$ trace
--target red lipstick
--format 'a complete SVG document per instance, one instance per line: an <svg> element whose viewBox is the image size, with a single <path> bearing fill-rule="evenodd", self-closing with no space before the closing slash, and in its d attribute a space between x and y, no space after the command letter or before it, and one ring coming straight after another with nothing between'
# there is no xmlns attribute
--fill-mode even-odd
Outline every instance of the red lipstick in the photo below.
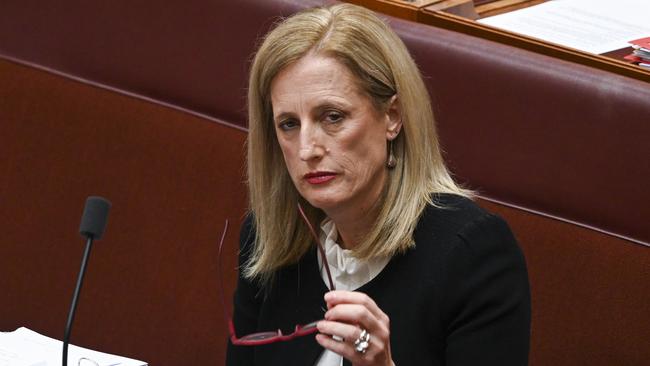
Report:
<svg viewBox="0 0 650 366"><path fill-rule="evenodd" d="M335 178L337 174L332 172L323 172L317 171L319 172L311 172L304 175L304 178L308 183L316 185L319 184L323 184L328 182Z"/></svg>

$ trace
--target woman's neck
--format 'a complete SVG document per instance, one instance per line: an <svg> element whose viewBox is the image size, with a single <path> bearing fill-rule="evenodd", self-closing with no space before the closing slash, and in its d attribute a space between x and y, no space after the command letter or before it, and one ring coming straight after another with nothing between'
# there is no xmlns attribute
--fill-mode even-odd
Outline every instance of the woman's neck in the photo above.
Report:
<svg viewBox="0 0 650 366"><path fill-rule="evenodd" d="M347 210L338 210L335 212L327 212L328 217L333 221L339 234L338 243L343 249L354 249L372 229L374 225L379 212L379 205L376 203L369 207L357 207L357 209Z"/></svg>

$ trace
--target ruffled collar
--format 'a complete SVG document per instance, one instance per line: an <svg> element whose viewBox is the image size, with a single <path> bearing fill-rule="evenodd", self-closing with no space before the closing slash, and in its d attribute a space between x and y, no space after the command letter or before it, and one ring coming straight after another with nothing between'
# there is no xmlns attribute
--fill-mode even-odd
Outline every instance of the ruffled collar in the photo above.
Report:
<svg viewBox="0 0 650 366"><path fill-rule="evenodd" d="M384 258L365 260L361 260L353 256L352 251L341 247L337 244L338 234L335 224L331 219L327 218L320 225L321 230L320 239L324 246L325 253L336 288L342 290L354 290L362 286L367 283L380 273L388 262L390 258ZM322 261L319 253L319 262L323 279L325 283L329 285L326 272L322 265Z"/></svg>

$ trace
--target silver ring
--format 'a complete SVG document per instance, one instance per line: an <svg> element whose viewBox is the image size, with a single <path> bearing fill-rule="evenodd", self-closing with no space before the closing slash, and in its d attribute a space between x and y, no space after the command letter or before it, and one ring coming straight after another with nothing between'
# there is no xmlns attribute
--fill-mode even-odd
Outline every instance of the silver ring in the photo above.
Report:
<svg viewBox="0 0 650 366"><path fill-rule="evenodd" d="M363 328L358 338L354 341L355 351L358 353L365 354L369 346L370 338L370 334L364 329Z"/></svg>

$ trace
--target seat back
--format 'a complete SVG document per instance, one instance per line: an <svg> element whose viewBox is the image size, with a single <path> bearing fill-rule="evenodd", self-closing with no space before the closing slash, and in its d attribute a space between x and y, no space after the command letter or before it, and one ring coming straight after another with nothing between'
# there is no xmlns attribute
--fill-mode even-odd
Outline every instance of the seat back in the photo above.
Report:
<svg viewBox="0 0 650 366"><path fill-rule="evenodd" d="M224 258L226 293L234 287L236 229L245 211L244 160L246 74L258 39L277 19L322 1L266 0L165 2L119 0L110 4L68 0L47 4L34 0L0 2L0 155L0 195L0 245L0 287L10 299L0 303L0 331L24 325L60 340L84 243L76 232L85 197L97 193L114 201L106 235L93 249L72 339L75 343L144 360L152 364L222 364L226 339L221 302L217 295L216 242L226 217L235 222ZM406 21L387 18L415 57L431 93L446 160L457 178L484 196L480 203L507 218L525 252L529 266L533 306L531 365L610 364L641 364L650 357L648 326L650 241L648 193L644 189L650 185L649 146L650 88L644 83L469 36Z"/></svg>
<svg viewBox="0 0 650 366"><path fill-rule="evenodd" d="M152 365L223 364L227 334L221 300L218 295L217 246L226 218L231 221L231 229L226 244L223 275L229 304L236 276L235 261L238 245L238 228L246 209L243 163L245 131L219 122L14 63L0 60L0 156L0 194L2 201L0 208L0 290L0 330L9 331L24 326L54 338L63 339L63 333L84 247L84 239L77 233L86 196L101 195L113 202L104 237L93 244L71 338L73 344L147 361Z"/></svg>

